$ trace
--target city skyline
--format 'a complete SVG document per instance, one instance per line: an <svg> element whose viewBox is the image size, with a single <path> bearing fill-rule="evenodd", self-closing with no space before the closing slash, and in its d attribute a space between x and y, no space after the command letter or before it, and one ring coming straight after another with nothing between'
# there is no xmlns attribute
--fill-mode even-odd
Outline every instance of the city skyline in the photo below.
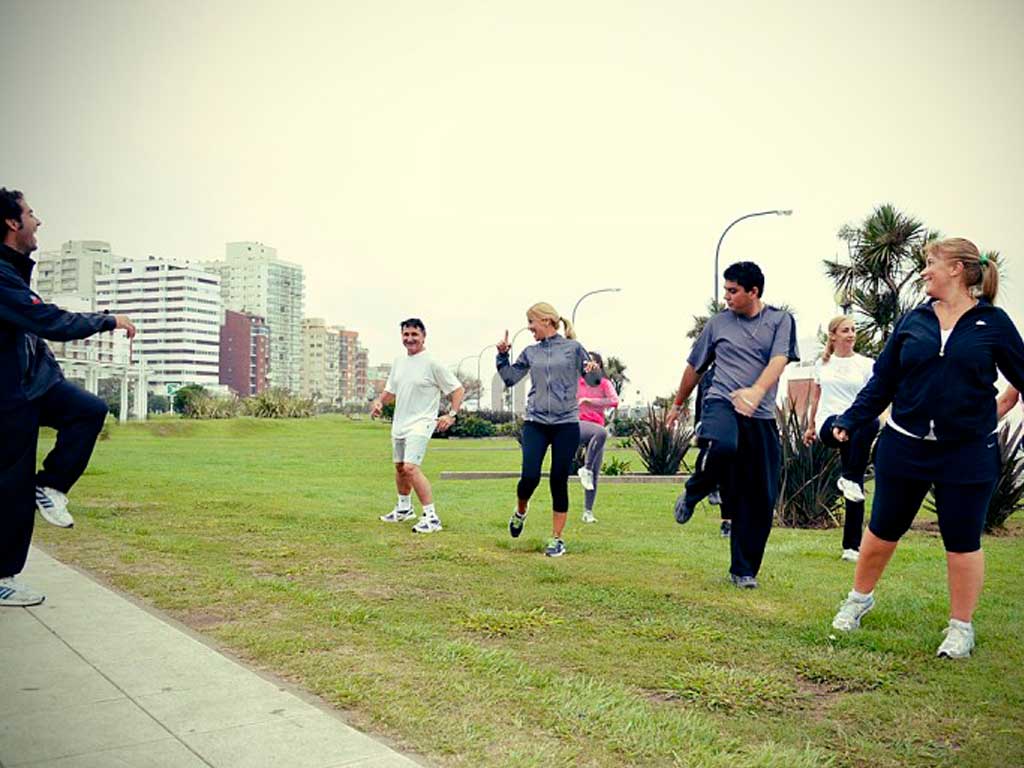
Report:
<svg viewBox="0 0 1024 768"><path fill-rule="evenodd" d="M45 223L38 236L45 250L71 239L107 239L116 253L204 261L220 258L224 243L246 239L270 244L307 271L306 315L357 327L376 365L401 354L397 322L411 314L425 319L430 352L452 363L524 325L526 306L546 299L568 316L580 295L601 287L624 289L585 300L577 316L581 340L589 347L622 358L645 398L664 394L677 384L689 346L685 333L711 297L714 246L727 223L750 211L791 207L793 217L746 220L722 243L721 266L744 258L760 262L767 276L765 300L795 307L800 337L808 340L837 310L820 261L846 253L836 231L889 201L947 235L964 235L1008 257L1000 302L1019 325L1024 321L1024 238L1014 224L1024 187L1024 107L1015 78L1024 63L1016 38L1024 27L1024 7L1009 2L864 4L840 8L793 2L730 9L691 4L499 3L486 8L441 2L427 9L410 2L251 7L243 3L41 2L11 4L0 36L13 65L6 89L29 110L0 152L6 185L22 189Z"/></svg>

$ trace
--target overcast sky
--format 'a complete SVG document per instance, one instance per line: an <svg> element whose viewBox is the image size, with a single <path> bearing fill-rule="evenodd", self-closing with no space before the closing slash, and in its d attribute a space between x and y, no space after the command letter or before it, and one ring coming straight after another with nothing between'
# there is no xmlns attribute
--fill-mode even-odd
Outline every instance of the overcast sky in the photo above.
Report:
<svg viewBox="0 0 1024 768"><path fill-rule="evenodd" d="M579 0L292 2L0 0L6 110L0 185L22 189L43 220L41 248L56 248L67 239L108 239L118 255L200 260L220 257L228 240L260 240L306 268L307 314L359 330L376 365L401 353L397 322L410 314L426 320L429 350L451 364L525 325L525 307L544 299L568 315L580 294L608 286L624 290L587 299L577 314L579 337L588 347L621 357L644 397L667 393L677 381L690 345L684 334L711 296L715 243L729 221L749 211L792 207L793 217L745 220L725 238L721 263L753 259L767 272L766 300L795 306L801 337L809 337L836 312L820 260L845 251L835 232L888 201L948 235L961 235L1009 257L1001 302L1019 324L1024 320L1024 85L1024 3L1018 2L709 3Z"/></svg>

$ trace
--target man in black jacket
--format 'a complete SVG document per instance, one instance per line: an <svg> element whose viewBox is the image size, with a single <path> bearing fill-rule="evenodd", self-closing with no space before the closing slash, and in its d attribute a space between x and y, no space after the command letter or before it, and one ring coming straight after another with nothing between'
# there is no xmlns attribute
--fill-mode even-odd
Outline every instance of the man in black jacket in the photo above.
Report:
<svg viewBox="0 0 1024 768"><path fill-rule="evenodd" d="M39 604L46 598L14 578L23 568L28 554L37 506L47 520L66 528L74 524L66 509L66 494L85 470L107 412L105 402L66 381L44 339L63 341L85 338L102 331L125 330L131 339L136 329L127 317L96 313L71 313L44 302L29 286L35 262L29 256L37 248L36 231L41 223L19 192L0 187L0 217L4 242L0 246L0 435L4 435L0 445L0 606L25 606ZM44 460L42 471L36 472L37 439L40 425L57 429L57 443Z"/></svg>

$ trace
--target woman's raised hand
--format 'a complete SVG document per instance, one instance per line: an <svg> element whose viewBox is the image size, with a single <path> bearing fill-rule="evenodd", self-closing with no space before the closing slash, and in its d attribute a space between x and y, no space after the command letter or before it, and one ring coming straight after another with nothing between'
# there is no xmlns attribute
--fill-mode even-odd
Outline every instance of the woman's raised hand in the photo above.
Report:
<svg viewBox="0 0 1024 768"><path fill-rule="evenodd" d="M497 345L497 350L499 354L507 354L510 348L507 328L504 333L504 338L498 341Z"/></svg>

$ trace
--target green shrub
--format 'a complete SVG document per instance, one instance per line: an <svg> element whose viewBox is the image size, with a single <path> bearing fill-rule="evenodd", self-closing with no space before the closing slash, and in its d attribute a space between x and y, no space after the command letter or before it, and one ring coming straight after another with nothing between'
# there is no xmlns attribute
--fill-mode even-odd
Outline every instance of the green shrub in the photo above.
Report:
<svg viewBox="0 0 1024 768"><path fill-rule="evenodd" d="M188 405L190 400L198 397L209 396L205 389L201 385L191 384L178 388L173 395L173 410L178 413L187 415Z"/></svg>
<svg viewBox="0 0 1024 768"><path fill-rule="evenodd" d="M464 415L460 414L453 425L444 433L438 433L442 436L478 438L494 436L496 430L494 425L487 421L473 414L468 414Z"/></svg>
<svg viewBox="0 0 1024 768"><path fill-rule="evenodd" d="M671 429L666 425L666 409L653 406L648 406L646 417L638 422L635 432L631 440L649 474L658 475L673 475L677 473L693 437L693 430L677 422Z"/></svg>
<svg viewBox="0 0 1024 768"><path fill-rule="evenodd" d="M615 418L612 419L610 426L612 436L618 437L631 438L636 432L642 420L634 419L616 414Z"/></svg>
<svg viewBox="0 0 1024 768"><path fill-rule="evenodd" d="M630 470L630 462L627 460L621 460L617 457L612 456L608 461L603 463L601 470L601 474L608 476L615 476L627 474Z"/></svg>
<svg viewBox="0 0 1024 768"><path fill-rule="evenodd" d="M837 484L841 471L839 453L816 440L809 447L803 444L803 435L806 429L806 419L802 420L791 407L776 410L776 419L781 439L781 467L780 490L775 513L776 520L781 526L805 528L829 528L839 524L839 510L842 500Z"/></svg>
<svg viewBox="0 0 1024 768"><path fill-rule="evenodd" d="M518 441L521 434L523 419L516 417L515 419L496 425L495 433L499 436L510 437L516 437Z"/></svg>
<svg viewBox="0 0 1024 768"><path fill-rule="evenodd" d="M246 399L242 401L242 411L246 415L258 418L308 418L315 414L315 407L312 400L292 395L285 390L278 388L272 388Z"/></svg>
<svg viewBox="0 0 1024 768"><path fill-rule="evenodd" d="M195 419L218 419L231 418L237 415L240 409L239 402L234 396L227 396L213 395L200 388L200 392L194 392L184 399L184 405L182 413L185 417Z"/></svg>
<svg viewBox="0 0 1024 768"><path fill-rule="evenodd" d="M484 420L494 425L499 425L513 422L517 418L515 414L509 411L480 410L473 412L475 416Z"/></svg>

